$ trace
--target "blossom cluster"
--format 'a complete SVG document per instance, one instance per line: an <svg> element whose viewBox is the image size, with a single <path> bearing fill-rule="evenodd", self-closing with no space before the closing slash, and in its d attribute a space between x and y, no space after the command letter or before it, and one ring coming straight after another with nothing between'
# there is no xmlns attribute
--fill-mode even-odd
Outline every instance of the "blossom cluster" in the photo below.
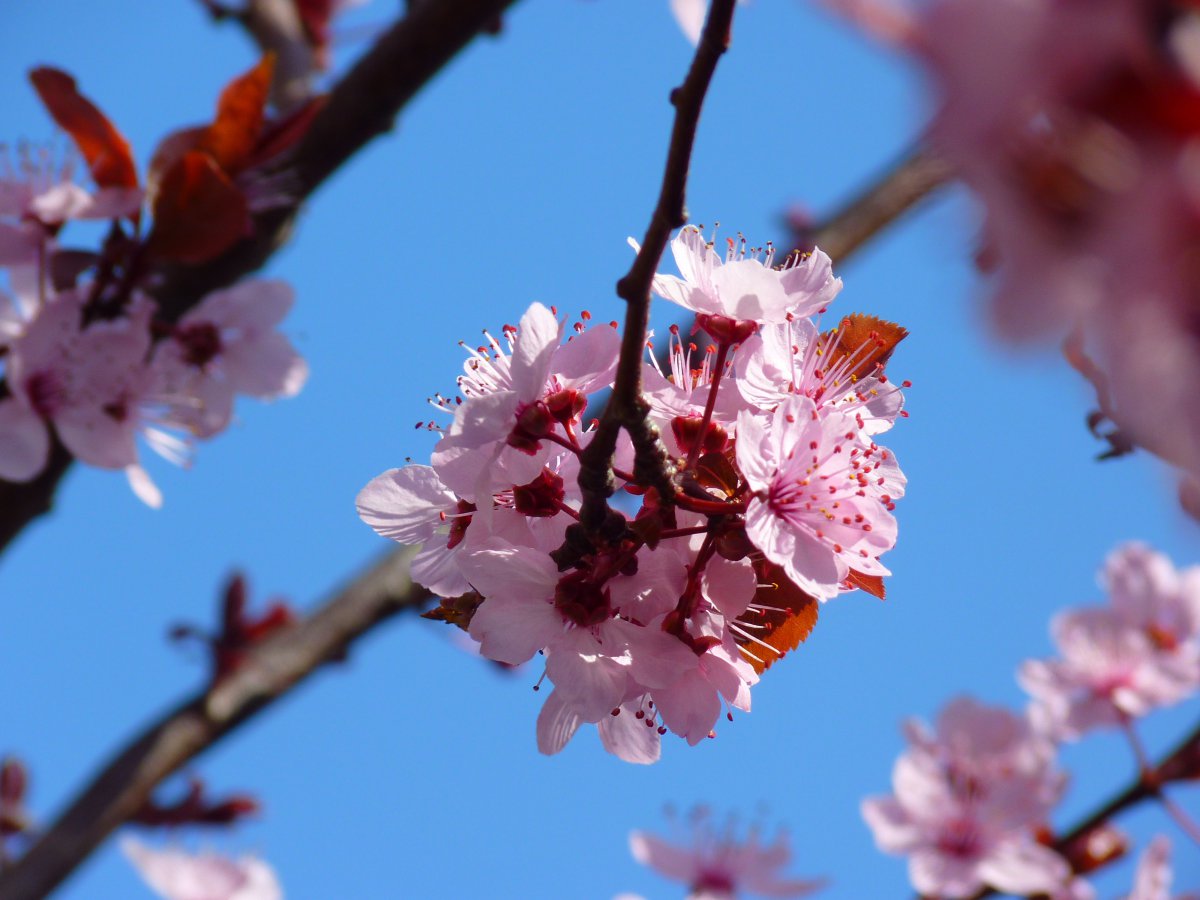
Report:
<svg viewBox="0 0 1200 900"><path fill-rule="evenodd" d="M454 417L441 433L429 466L415 464L382 473L358 494L358 513L379 533L402 543L423 545L410 567L415 580L446 599L438 615L466 627L487 658L515 666L542 652L552 687L538 718L537 743L544 753L558 753L583 723L596 724L605 749L628 761L647 763L659 758L660 735L670 731L694 744L711 735L722 710L750 710L750 690L764 669L808 634L820 602L859 587L881 596L887 570L879 559L896 541L894 505L906 483L893 454L875 440L902 415L903 395L883 370L904 329L860 314L823 333L816 320L842 288L820 250L775 265L771 250L759 254L732 240L722 257L695 227L687 227L671 244L681 276L656 275L654 293L689 310L712 343L702 352L673 327L665 370L653 358L640 364L649 421L660 432L673 496L663 496L626 439L618 443L610 472L627 499L642 498L632 516L612 511L600 534L588 533L579 521L581 457L596 433L584 420L597 394L613 385L621 344L615 323L571 326L539 302L469 355L455 400L438 397L435 404Z"/></svg>
<svg viewBox="0 0 1200 900"><path fill-rule="evenodd" d="M862 810L881 850L908 856L912 884L922 895L955 898L973 897L985 887L1020 895L1088 900L1094 895L1090 884L1074 876L1125 852L1123 838L1101 826L1062 853L1047 845L1049 814L1062 796L1067 781L1055 765L1058 743L1100 727L1130 727L1135 718L1200 692L1200 566L1178 572L1166 557L1140 544L1127 544L1111 554L1102 577L1112 604L1067 611L1055 620L1053 630L1063 658L1025 662L1018 677L1033 699L1023 715L961 697L944 708L933 731L916 721L905 727L910 746L895 764L892 795L866 799ZM1143 886L1133 896L1167 898ZM1150 882L1152 861L1137 883ZM1165 849L1151 850L1147 859L1165 857Z"/></svg>
<svg viewBox="0 0 1200 900"><path fill-rule="evenodd" d="M994 316L1001 331L1013 339L1071 332L1067 358L1096 386L1099 412L1119 427L1117 448L1138 444L1194 476L1200 476L1200 403L1191 387L1200 377L1200 341L1193 323L1200 291L1194 255L1200 232L1200 21L1194 3L1127 0L1075 3L1052 0L937 0L923 5L885 0L829 0L888 41L907 49L931 73L939 105L929 136L934 152L948 162L986 207L982 263L995 271Z"/></svg>
<svg viewBox="0 0 1200 900"><path fill-rule="evenodd" d="M49 110L69 132L97 185L91 191L75 179L74 154L22 146L15 154L0 152L0 455L0 478L18 483L34 479L46 469L57 440L75 459L100 468L124 470L139 498L156 507L162 496L140 464L136 437L173 462L187 463L194 441L212 437L229 425L237 393L267 399L296 395L306 380L307 366L277 327L292 305L292 289L280 281L251 280L208 294L185 311L165 309L152 297L156 264L200 261L224 249L244 232L246 205L239 188L229 182L225 201L243 211L226 235L191 206L197 203L219 218L205 191L226 191L217 178L217 157L236 170L229 141L250 138L257 125L217 123L173 136L160 147L154 165L153 228L142 237L147 190L141 186L128 143L64 73L42 68L30 76ZM108 223L103 246L95 252L63 244L67 224L81 219ZM267 63L225 92L226 108L264 93L271 74ZM181 153L180 135L196 144L226 148Z"/></svg>

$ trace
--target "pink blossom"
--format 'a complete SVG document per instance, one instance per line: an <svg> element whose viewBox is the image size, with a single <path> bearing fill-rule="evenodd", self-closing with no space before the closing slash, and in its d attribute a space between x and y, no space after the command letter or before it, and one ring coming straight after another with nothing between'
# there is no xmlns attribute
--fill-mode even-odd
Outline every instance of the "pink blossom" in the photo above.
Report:
<svg viewBox="0 0 1200 900"><path fill-rule="evenodd" d="M1198 675L1196 654L1183 655L1162 651L1142 632L1129 626L1115 611L1104 608L1084 608L1056 616L1051 629L1062 659L1025 661L1017 678L1033 698L1032 716L1050 735L1071 739L1095 728L1118 726L1130 718L1141 716L1158 707L1174 704L1190 695L1196 688Z"/></svg>
<svg viewBox="0 0 1200 900"><path fill-rule="evenodd" d="M1173 874L1170 863L1171 844L1164 835L1158 835L1150 843L1140 856L1134 879L1133 890L1124 900L1172 900L1171 888ZM1174 895L1176 900L1198 900L1200 893L1189 893L1185 895Z"/></svg>
<svg viewBox="0 0 1200 900"><path fill-rule="evenodd" d="M515 330L505 329L512 355L488 334L489 346L473 352L458 383L465 401L457 407L453 423L435 449L433 463L443 481L462 498L476 502L495 488L528 483L543 469L549 451L546 435L556 430L561 418L571 430L579 423L574 401L611 384L620 342L616 330L604 324L575 335L566 345L560 344L564 329L550 310L537 302L528 309Z"/></svg>
<svg viewBox="0 0 1200 900"><path fill-rule="evenodd" d="M57 160L50 149L21 146L16 161L0 147L0 265L23 265L35 263L40 251L62 224L71 219L104 219L132 215L141 206L142 194L138 188L104 188L91 193L73 181L73 159Z"/></svg>
<svg viewBox="0 0 1200 900"><path fill-rule="evenodd" d="M181 318L169 337L157 345L152 364L165 392L189 400L179 410L192 434L207 438L225 429L231 418L234 393L246 394L265 400L296 395L307 379L307 366L284 335L275 330L293 304L293 293L288 283L272 280L246 280L231 288L210 294Z"/></svg>
<svg viewBox="0 0 1200 900"><path fill-rule="evenodd" d="M827 306L842 289L841 278L833 278L830 258L817 248L807 256L791 255L781 267L774 267L774 251L770 247L762 254L747 251L744 240L740 244L730 240L724 262L695 226L686 226L670 244L681 276L655 275L653 286L655 294L701 315L717 316L742 322L779 324L791 317L812 315Z"/></svg>
<svg viewBox="0 0 1200 900"><path fill-rule="evenodd" d="M907 15L906 28L895 24L907 14L867 0L834 0L860 21L902 43L932 74L939 104L930 132L931 145L981 201L986 211L984 261L994 272L991 308L998 331L1015 341L1075 333L1091 357L1088 376L1097 389L1099 408L1129 439L1195 477L1200 471L1200 405L1190 387L1200 376L1200 344L1191 323L1199 286L1190 259L1200 235L1200 176L1195 109L1200 102L1199 23L1189 4L1158 6L1137 0L1067 3L1050 0L936 0Z"/></svg>
<svg viewBox="0 0 1200 900"><path fill-rule="evenodd" d="M691 898L713 900L732 900L742 893L772 897L799 897L819 889L823 883L819 881L804 881L783 877L780 871L790 862L791 854L786 837L780 833L770 845L763 842L757 829L752 829L744 842L735 838L732 823L719 834L707 810L699 808L690 815L691 835L681 835L682 840L675 843L642 831L633 831L630 836L631 851L635 859L667 878L687 884Z"/></svg>
<svg viewBox="0 0 1200 900"><path fill-rule="evenodd" d="M904 397L899 387L878 373L859 374L870 341L856 348L840 348L847 352L839 358L835 354L842 336L837 332L823 338L814 323L806 318L762 328L739 349L736 360L737 387L744 399L759 409L770 411L790 395L797 394L811 398L819 409L832 408L862 419L864 434L873 435L890 429L901 413Z"/></svg>
<svg viewBox="0 0 1200 900"><path fill-rule="evenodd" d="M472 588L458 568L456 555L471 519L472 505L460 500L444 486L433 469L427 466L412 465L399 469L391 469L373 479L360 492L356 500L356 507L361 518L381 535L403 544L422 544L422 549L412 560L410 571L414 580L439 596L456 597L466 593Z"/></svg>
<svg viewBox="0 0 1200 900"><path fill-rule="evenodd" d="M1155 646L1165 653L1195 655L1200 649L1200 565L1178 571L1167 557L1142 544L1130 543L1118 548L1109 556L1104 573L1104 579L1114 611L1128 626L1144 633Z"/></svg>
<svg viewBox="0 0 1200 900"><path fill-rule="evenodd" d="M668 684L693 663L693 656L683 645L658 629L643 627L616 615L609 590L584 571L561 574L547 552L554 546L518 546L493 537L465 556L461 563L464 574L485 599L473 616L469 630L486 657L514 665L525 662L541 649L546 653L546 672L565 702L586 722L597 722L623 703L632 684L653 688Z"/></svg>
<svg viewBox="0 0 1200 900"><path fill-rule="evenodd" d="M1020 895L1061 893L1071 882L1071 868L1057 853L1035 841L1034 833L1060 795L1065 781L1052 767L1052 751L1048 744L1015 715L962 698L949 706L940 717L936 735L919 726L909 726L915 745L898 759L893 773L893 795L865 799L861 810L881 850L909 856L909 873L913 886L920 894L950 898L969 898L985 886Z"/></svg>
<svg viewBox="0 0 1200 900"><path fill-rule="evenodd" d="M782 402L769 420L744 412L739 415L736 452L738 465L754 493L746 512L746 533L771 561L783 567L795 585L823 600L836 595L851 569L867 574L890 574L877 558L896 543L896 521L869 481L873 464L858 461L872 446L863 442L856 420L835 410L820 415L812 399L795 395Z"/></svg>
<svg viewBox="0 0 1200 900"><path fill-rule="evenodd" d="M149 887L164 900L282 900L283 893L274 872L265 862L250 856L234 860L212 853L190 854L180 849L153 849L131 838L125 838L120 845L122 850Z"/></svg>

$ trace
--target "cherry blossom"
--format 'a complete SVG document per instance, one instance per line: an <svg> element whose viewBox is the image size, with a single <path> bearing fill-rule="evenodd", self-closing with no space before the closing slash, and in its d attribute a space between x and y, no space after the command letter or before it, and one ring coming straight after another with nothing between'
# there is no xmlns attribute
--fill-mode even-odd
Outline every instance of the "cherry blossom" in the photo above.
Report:
<svg viewBox="0 0 1200 900"><path fill-rule="evenodd" d="M1163 652L1143 632L1131 627L1109 608L1087 608L1061 614L1052 622L1052 633L1062 659L1026 661L1019 670L1019 682L1032 695L1034 719L1049 733L1061 738L1074 738L1091 729L1120 726L1129 719L1142 716L1156 708L1177 703L1193 693L1197 682L1196 656Z"/></svg>
<svg viewBox="0 0 1200 900"><path fill-rule="evenodd" d="M659 274L654 277L653 288L656 294L704 317L717 317L727 320L779 325L790 317L809 316L826 307L842 289L841 279L833 277L830 258L817 248L807 255L792 255L779 267L774 267L774 250L769 248L763 254L747 251L744 241L729 241L724 261L695 226L686 226L672 242L671 247L681 277Z"/></svg>
<svg viewBox="0 0 1200 900"><path fill-rule="evenodd" d="M434 451L433 463L443 481L465 499L474 502L491 494L494 488L529 483L542 469L550 450L546 438L561 419L570 433L583 409L577 402L590 393L608 386L615 370L619 339L614 328L602 325L589 329L561 345L563 327L547 307L535 302L526 312L516 329L505 329L512 355L488 334L489 345L472 353L458 384L465 400L455 411L455 419Z"/></svg>
<svg viewBox="0 0 1200 900"><path fill-rule="evenodd" d="M1140 856L1134 879L1133 890L1123 900L1173 900L1198 900L1200 893L1192 893L1172 895L1171 890L1173 875L1170 863L1171 844L1164 835L1158 835L1150 843Z"/></svg>
<svg viewBox="0 0 1200 900"><path fill-rule="evenodd" d="M731 823L719 833L706 809L700 808L689 816L690 833L675 843L646 832L635 831L630 834L630 848L635 859L667 878L687 885L693 900L731 900L743 894L771 897L798 897L812 893L824 885L821 881L790 879L779 872L792 860L787 838L781 833L770 844L764 843L757 829L752 829L745 840L737 840Z"/></svg>
<svg viewBox="0 0 1200 900"><path fill-rule="evenodd" d="M1196 151L1200 24L1190 3L1156 4L1130 0L1066 3L1049 0L937 0L923 5L866 0L832 0L861 24L911 53L931 74L939 104L928 136L932 146L982 202L986 216L982 260L993 273L991 307L997 329L1014 342L1070 334L1081 349L1069 358L1094 383L1100 412L1118 426L1123 437L1182 469L1193 480L1200 472L1200 405L1190 387L1200 375L1200 345L1190 324L1199 288L1189 260L1200 233L1200 159Z"/></svg>
<svg viewBox="0 0 1200 900"><path fill-rule="evenodd" d="M800 643L812 627L814 602L859 587L883 596L881 555L896 542L895 501L905 493L906 481L892 453L872 440L902 414L902 397L883 369L905 329L868 316L850 316L824 336L801 315L821 310L840 288L823 254L792 260L780 269L744 249L721 264L695 229L685 229L673 245L684 277L660 276L658 286L686 298L716 342L698 364L676 327L670 330L669 375L650 362L644 367L648 420L662 435L677 487L670 497L648 481L624 431L610 462L614 485L643 500L636 514L611 510L602 532L591 534L583 527L582 459L596 434L582 419L595 393L611 386L620 347L615 327L578 324L564 343L565 324L553 310L534 302L515 325L469 353L454 400L437 395L432 405L454 416L434 448L430 465L386 470L360 491L357 508L364 521L384 537L421 547L411 567L416 580L445 598L433 616L465 629L486 659L510 667L540 658L549 690L536 724L537 745L544 754L560 753L583 725L595 725L604 749L631 763L652 763L661 756L661 736L672 733L693 745L715 736L718 719L751 710L751 690L767 666Z"/></svg>
<svg viewBox="0 0 1200 900"><path fill-rule="evenodd" d="M153 849L132 838L125 838L121 843L121 849L150 888L165 900L282 900L283 893L273 870L263 861L250 856L244 856L235 860L209 852L194 855L177 848Z"/></svg>
<svg viewBox="0 0 1200 900"><path fill-rule="evenodd" d="M1062 659L1027 661L1020 669L1019 680L1033 698L1033 714L1042 727L1055 736L1071 739L1095 728L1120 726L1159 707L1175 704L1200 688L1200 568L1193 567L1179 573L1165 557L1142 544L1126 544L1110 555L1102 578L1112 601L1110 606L1080 608L1057 616L1051 628Z"/></svg>
<svg viewBox="0 0 1200 900"><path fill-rule="evenodd" d="M283 281L247 280L231 288L210 294L181 318L167 339L157 344L152 364L165 392L189 398L193 402L180 409L190 431L198 437L209 437L223 430L230 422L235 392L266 400L297 395L307 378L307 366L284 335L275 330L293 304L292 288Z"/></svg>
<svg viewBox="0 0 1200 900"><path fill-rule="evenodd" d="M823 600L836 595L851 570L869 574L890 574L877 557L896 543L896 523L885 501L867 491L872 465L857 460L873 449L863 442L856 420L835 410L820 415L811 399L795 395L780 404L769 420L743 412L738 419L737 462L754 492L746 511L746 533L770 560L782 566L795 584Z"/></svg>
<svg viewBox="0 0 1200 900"><path fill-rule="evenodd" d="M0 147L0 265L13 266L34 264L60 226L70 219L109 219L134 214L140 207L143 195L139 189L110 187L89 192L73 180L74 161L71 155L59 160L51 148L23 145L18 150L15 162L11 153Z"/></svg>
<svg viewBox="0 0 1200 900"><path fill-rule="evenodd" d="M946 707L933 734L917 724L908 726L913 746L897 760L893 775L893 795L865 799L861 809L881 851L909 856L909 875L915 889L923 895L951 898L968 898L986 886L1019 895L1060 894L1072 881L1070 866L1057 853L1037 842L1034 832L1060 797L1065 781L1052 767L1053 749L1025 722L1008 711L986 707L963 698Z"/></svg>

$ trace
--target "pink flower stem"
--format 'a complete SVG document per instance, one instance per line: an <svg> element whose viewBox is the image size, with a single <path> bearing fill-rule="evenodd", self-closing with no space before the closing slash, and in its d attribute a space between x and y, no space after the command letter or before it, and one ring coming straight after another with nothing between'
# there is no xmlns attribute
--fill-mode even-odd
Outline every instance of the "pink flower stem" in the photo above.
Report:
<svg viewBox="0 0 1200 900"><path fill-rule="evenodd" d="M747 506L747 501L730 502L713 500L706 500L689 496L681 493L676 496L675 501L677 506L688 511L712 515L723 515L744 513Z"/></svg>
<svg viewBox="0 0 1200 900"><path fill-rule="evenodd" d="M719 384L723 374L730 345L726 340L718 344L718 350L709 393L702 419L701 425L692 447L690 448L686 463L686 469L692 469L699 455L715 405Z"/></svg>
<svg viewBox="0 0 1200 900"><path fill-rule="evenodd" d="M695 562L689 569L688 580L676 608L677 613L684 619L691 617L695 613L696 600L700 592L700 578L707 563L713 556L716 548L715 535L710 533L702 544L697 554Z"/></svg>
<svg viewBox="0 0 1200 900"><path fill-rule="evenodd" d="M578 512L569 506L564 501L558 500L555 506L562 512L568 515L578 521L579 517Z"/></svg>

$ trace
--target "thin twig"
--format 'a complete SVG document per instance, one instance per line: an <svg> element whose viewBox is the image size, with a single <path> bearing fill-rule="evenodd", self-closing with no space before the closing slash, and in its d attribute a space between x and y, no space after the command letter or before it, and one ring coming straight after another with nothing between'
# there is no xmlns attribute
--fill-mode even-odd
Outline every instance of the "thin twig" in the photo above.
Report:
<svg viewBox="0 0 1200 900"><path fill-rule="evenodd" d="M163 318L175 320L212 291L223 288L263 266L287 240L300 202L308 198L333 172L376 137L390 130L398 113L419 90L478 34L494 32L499 16L517 0L444 0L419 6L388 30L336 85L299 144L284 162L294 206L272 209L255 217L253 234L216 259L196 267L173 267L158 273L162 278L155 292ZM0 482L0 552L35 518L50 510L56 489L72 460L68 452L56 440L47 469L30 483Z"/></svg>
<svg viewBox="0 0 1200 900"><path fill-rule="evenodd" d="M614 388L596 433L582 457L579 482L583 497L581 521L588 533L602 533L610 512L607 502L614 489L611 462L621 428L631 435L635 450L635 474L642 483L655 487L667 503L674 494L669 461L654 426L647 421L648 408L642 394L641 376L649 318L652 280L673 230L687 223L686 196L687 179L702 106L719 60L728 47L735 0L713 0L686 79L669 97L676 111L660 193L648 227L629 272L617 284L617 294L628 303Z"/></svg>
<svg viewBox="0 0 1200 900"><path fill-rule="evenodd" d="M110 834L143 807L159 783L289 691L325 663L343 659L351 643L401 610L414 608L431 597L427 591L412 582L408 573L413 549L394 550L336 594L315 613L250 650L243 665L210 689L185 700L121 749L44 832L26 854L0 874L0 896L8 900L38 900L51 892Z"/></svg>

